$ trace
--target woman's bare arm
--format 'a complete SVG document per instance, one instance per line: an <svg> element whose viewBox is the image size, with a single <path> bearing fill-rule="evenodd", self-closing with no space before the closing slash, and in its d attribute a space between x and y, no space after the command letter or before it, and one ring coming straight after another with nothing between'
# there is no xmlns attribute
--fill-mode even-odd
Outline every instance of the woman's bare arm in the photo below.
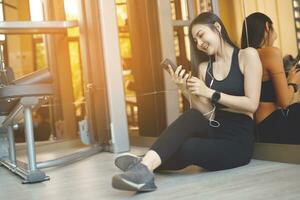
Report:
<svg viewBox="0 0 300 200"><path fill-rule="evenodd" d="M268 47L260 50L260 57L264 66L268 73L272 82L276 95L277 99L277 103L279 107L285 108L289 106L292 100L293 100L294 92L293 88L288 86L288 84L283 65L281 50L275 47Z"/></svg>

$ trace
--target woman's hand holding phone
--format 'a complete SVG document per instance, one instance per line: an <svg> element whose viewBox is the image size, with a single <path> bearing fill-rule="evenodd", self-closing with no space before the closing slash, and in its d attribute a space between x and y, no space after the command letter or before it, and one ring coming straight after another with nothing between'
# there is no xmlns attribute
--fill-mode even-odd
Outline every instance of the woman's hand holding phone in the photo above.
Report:
<svg viewBox="0 0 300 200"><path fill-rule="evenodd" d="M184 68L183 70L181 65L176 68L175 73L173 70L171 66L169 64L168 68L169 66L169 71L173 82L180 88L178 89L185 90L187 89L187 84L186 86L187 80L190 76L190 74L186 73L186 71Z"/></svg>
<svg viewBox="0 0 300 200"><path fill-rule="evenodd" d="M185 69L182 69L182 65L178 66L169 59L167 58L160 63L160 66L170 74L173 82L179 87L179 89L183 90L183 91L187 89L186 83L188 78L191 77L191 73L187 74Z"/></svg>
<svg viewBox="0 0 300 200"><path fill-rule="evenodd" d="M184 91L188 91L188 92L197 96L205 96L208 88L203 81L196 77L191 77L191 71L190 73L186 73L186 71L181 65L177 67L170 59L166 58L160 63L161 67L167 71L171 76L173 82L178 86L180 90Z"/></svg>

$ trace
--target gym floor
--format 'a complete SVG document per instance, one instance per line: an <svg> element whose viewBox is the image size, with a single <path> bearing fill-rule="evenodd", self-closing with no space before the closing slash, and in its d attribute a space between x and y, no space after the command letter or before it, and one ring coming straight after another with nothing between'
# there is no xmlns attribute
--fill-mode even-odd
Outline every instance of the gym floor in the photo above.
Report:
<svg viewBox="0 0 300 200"><path fill-rule="evenodd" d="M249 165L233 169L215 172L209 172L193 166L177 172L167 172L156 174L156 183L158 187L157 191L149 193L143 193L137 194L133 192L121 191L116 190L111 187L111 177L115 174L121 172L114 166L113 162L116 155L109 153L103 152L69 165L61 167L51 168L44 170L50 177L50 181L34 184L21 184L21 180L18 176L12 175L5 167L0 167L0 199L17 200L38 200L42 199L49 200L91 200L132 199L155 200L176 199L203 199L207 200L214 199L227 199L231 200L252 199L260 199L264 200L269 199L275 200L292 199L300 199L300 165L257 160L252 160ZM63 145L54 146L50 145L46 147L36 147L39 153L38 160L53 158L57 155L60 156L83 147ZM132 147L132 152L138 154L142 154L148 149L137 147ZM18 154L22 154L22 148Z"/></svg>

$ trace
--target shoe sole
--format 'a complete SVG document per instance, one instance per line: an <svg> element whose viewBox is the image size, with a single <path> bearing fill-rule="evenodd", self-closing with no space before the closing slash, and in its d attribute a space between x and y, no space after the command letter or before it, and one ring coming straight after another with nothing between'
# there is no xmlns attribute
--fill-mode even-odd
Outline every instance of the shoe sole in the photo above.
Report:
<svg viewBox="0 0 300 200"><path fill-rule="evenodd" d="M122 163L121 161L122 159L131 160L128 163L132 163L134 160L139 158L139 157L133 154L125 154L118 156L115 160L115 166L121 170L124 171L127 169L130 164L127 165L126 167L121 164Z"/></svg>
<svg viewBox="0 0 300 200"><path fill-rule="evenodd" d="M114 176L112 180L112 187L116 189L129 191L144 192L150 192L156 190L157 188L154 183L138 184L134 183L124 179L119 176Z"/></svg>

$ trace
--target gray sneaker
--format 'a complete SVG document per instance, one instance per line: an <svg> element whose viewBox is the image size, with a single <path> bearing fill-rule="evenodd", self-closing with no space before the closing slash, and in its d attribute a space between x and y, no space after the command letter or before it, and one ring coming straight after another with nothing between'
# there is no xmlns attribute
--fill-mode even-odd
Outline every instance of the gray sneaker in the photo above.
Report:
<svg viewBox="0 0 300 200"><path fill-rule="evenodd" d="M142 158L137 156L133 154L125 154L127 155L122 155L116 158L115 161L115 166L118 168L123 171L127 171L129 166L134 163L138 163L141 162Z"/></svg>
<svg viewBox="0 0 300 200"><path fill-rule="evenodd" d="M112 187L116 189L133 191L142 192L148 192L156 190L157 188L154 182L154 175L146 166L139 162L133 164L129 166L129 169L125 172L124 173L113 176L112 181Z"/></svg>

